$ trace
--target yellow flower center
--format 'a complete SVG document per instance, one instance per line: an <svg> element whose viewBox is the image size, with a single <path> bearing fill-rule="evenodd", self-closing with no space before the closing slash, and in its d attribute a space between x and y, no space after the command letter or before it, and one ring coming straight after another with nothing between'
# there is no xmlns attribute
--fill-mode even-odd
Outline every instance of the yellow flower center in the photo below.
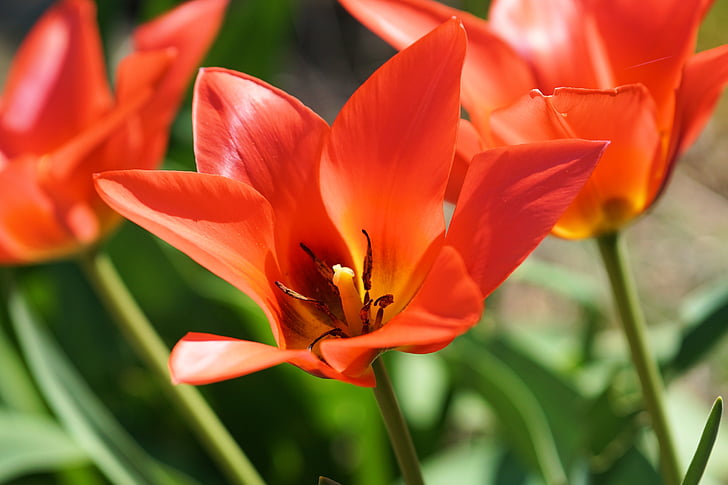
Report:
<svg viewBox="0 0 728 485"><path fill-rule="evenodd" d="M332 279L333 283L337 288L348 328L356 328L357 324L361 324L361 318L360 316L363 303L355 284L355 272L350 268L337 264L333 266L334 273Z"/></svg>

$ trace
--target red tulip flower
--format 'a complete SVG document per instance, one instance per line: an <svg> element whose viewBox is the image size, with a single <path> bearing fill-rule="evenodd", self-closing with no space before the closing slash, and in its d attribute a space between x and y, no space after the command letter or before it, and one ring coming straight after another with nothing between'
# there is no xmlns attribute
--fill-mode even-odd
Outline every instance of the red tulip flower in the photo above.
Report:
<svg viewBox="0 0 728 485"><path fill-rule="evenodd" d="M195 0L182 5L159 18L143 25L133 33L133 51L118 65L114 95L109 89L93 3L87 0L62 0L49 10L33 27L14 58L0 102L0 264L34 263L67 256L96 242L121 219L100 200L94 189L92 174L101 170L131 168L154 168L160 164L166 148L169 128L188 82L219 28L227 0Z"/></svg>
<svg viewBox="0 0 728 485"><path fill-rule="evenodd" d="M568 140L492 150L474 159L460 202L447 231L443 211L444 195L455 147L459 113L460 75L466 47L465 33L459 22L451 19L387 62L353 94L331 126L291 96L251 76L223 69L205 69L199 74L194 91L193 122L198 173L158 171L114 171L97 175L97 188L107 202L119 212L175 246L247 294L263 308L271 324L277 346L200 333L189 333L172 350L170 366L174 381L199 384L233 378L287 361L313 374L369 387L375 384L370 364L382 351L393 349L418 353L436 352L478 322L483 300L543 238L588 177L604 147L604 143Z"/></svg>
<svg viewBox="0 0 728 485"><path fill-rule="evenodd" d="M567 137L608 140L612 142L590 181L554 228L554 233L565 238L586 238L614 232L647 210L665 187L677 158L693 143L707 121L728 79L728 45L694 54L697 30L713 0L626 0L604 1L580 0L493 0L487 21L430 0L340 0L343 5L364 24L396 48L403 49L429 29L455 14L461 18L468 32L469 46L464 68L462 102L473 124L464 126L460 151L462 165L454 169L451 191L455 198L470 156L485 147Z"/></svg>

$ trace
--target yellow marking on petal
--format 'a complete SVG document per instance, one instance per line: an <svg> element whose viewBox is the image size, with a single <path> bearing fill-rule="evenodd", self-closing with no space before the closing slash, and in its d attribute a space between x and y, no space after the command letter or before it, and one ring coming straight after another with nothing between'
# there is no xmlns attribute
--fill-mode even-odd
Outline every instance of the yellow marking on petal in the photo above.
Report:
<svg viewBox="0 0 728 485"><path fill-rule="evenodd" d="M357 329L361 326L360 313L362 306L362 301L355 284L355 272L350 268L337 264L332 267L334 272L333 279L334 285L338 288L341 302L345 317L350 330Z"/></svg>

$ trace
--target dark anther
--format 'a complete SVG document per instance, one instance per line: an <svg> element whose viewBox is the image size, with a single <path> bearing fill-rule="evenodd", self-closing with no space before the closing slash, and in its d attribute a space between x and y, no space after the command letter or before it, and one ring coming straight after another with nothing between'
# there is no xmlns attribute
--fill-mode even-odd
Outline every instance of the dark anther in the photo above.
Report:
<svg viewBox="0 0 728 485"><path fill-rule="evenodd" d="M374 300L373 305L378 307L377 312L374 323L374 328L376 329L381 327L385 308L390 305L394 302L394 296L391 294L385 294Z"/></svg>
<svg viewBox="0 0 728 485"><path fill-rule="evenodd" d="M335 324L341 323L339 319L333 313L324 302L314 299L305 296L287 287L279 281L275 281L275 284L285 295L295 299L313 304L317 308L321 311L325 313Z"/></svg>
<svg viewBox="0 0 728 485"><path fill-rule="evenodd" d="M285 294L290 297L300 300L315 303L323 303L316 300L312 299L301 294L287 287L279 281L275 281L276 286Z"/></svg>
<svg viewBox="0 0 728 485"><path fill-rule="evenodd" d="M372 248L371 240L366 230L362 229L362 232L365 236L367 240L367 250L363 266L363 273L362 278L364 291L370 291L372 286L371 282L372 270L373 265Z"/></svg>
<svg viewBox="0 0 728 485"><path fill-rule="evenodd" d="M304 252L312 259L315 265L317 270L324 278L328 282L331 289L333 291L338 295L340 290L333 284L333 280L334 272L331 266L316 256L312 250L307 246L303 243L299 243L299 245Z"/></svg>
<svg viewBox="0 0 728 485"><path fill-rule="evenodd" d="M379 307L375 318L374 327L376 329L380 328L382 325L383 317L384 313L384 309L383 307Z"/></svg>
<svg viewBox="0 0 728 485"><path fill-rule="evenodd" d="M325 332L310 343L307 350L311 351L315 345L317 343L323 339L328 336L343 337L348 337L342 329L337 327L329 330Z"/></svg>
<svg viewBox="0 0 728 485"><path fill-rule="evenodd" d="M373 302L369 297L367 292L365 298L364 304L360 311L360 318L362 322L362 334L368 333L370 329L370 309Z"/></svg>
<svg viewBox="0 0 728 485"><path fill-rule="evenodd" d="M374 301L374 306L378 306L383 309L390 305L394 302L394 296L391 294L386 294L381 296Z"/></svg>

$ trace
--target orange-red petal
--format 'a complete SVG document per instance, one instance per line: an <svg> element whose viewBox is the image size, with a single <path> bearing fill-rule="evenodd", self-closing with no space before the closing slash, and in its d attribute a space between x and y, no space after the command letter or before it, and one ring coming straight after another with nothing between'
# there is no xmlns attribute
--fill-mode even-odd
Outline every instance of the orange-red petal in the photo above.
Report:
<svg viewBox="0 0 728 485"><path fill-rule="evenodd" d="M374 261L372 283L377 292L394 294L402 306L413 296L433 262L444 228L443 199L454 152L459 115L460 72L464 56L466 42L464 30L457 20L450 20L394 57L378 70L352 95L333 124L321 164L320 185L327 210L352 251L357 273L361 272L367 245L361 230L366 230L371 238Z"/></svg>
<svg viewBox="0 0 728 485"><path fill-rule="evenodd" d="M300 204L305 192L317 191L317 170L324 138L329 129L327 123L299 101L286 93L248 75L220 68L202 69L196 81L193 114L195 149L198 171L220 175L248 183L269 200L276 212L289 211Z"/></svg>
<svg viewBox="0 0 728 485"><path fill-rule="evenodd" d="M580 140L559 140L555 141L495 148L478 155L472 160L446 239L446 244L451 245L460 252L472 278L478 285L485 298L514 270L548 233L587 180L603 151L606 143Z"/></svg>
<svg viewBox="0 0 728 485"><path fill-rule="evenodd" d="M275 259L271 252L273 237L273 215L269 204L260 194L246 184L215 175L181 172L135 170L131 171L105 172L96 176L96 187L103 200L121 214L184 252L204 267L232 284L255 300L274 322L270 306L274 304L271 286L277 276Z"/></svg>
<svg viewBox="0 0 728 485"><path fill-rule="evenodd" d="M470 163L473 157L478 153L483 151L481 139L474 127L468 120L461 119L458 128L457 142L456 151L451 170L445 195L445 199L450 202L456 202Z"/></svg>
<svg viewBox="0 0 728 485"><path fill-rule="evenodd" d="M590 9L586 16L592 17L597 29L598 40L609 61L612 79L611 86L618 86L635 83L642 83L649 89L658 111L658 124L661 129L670 129L673 120L675 91L679 85L683 67L694 51L697 32L703 13L703 8L692 2L681 0L647 0L636 2L632 0L613 0L608 2L588 2ZM602 85L593 87L608 87Z"/></svg>
<svg viewBox="0 0 728 485"><path fill-rule="evenodd" d="M2 199L0 206L0 264L10 264L25 263L64 255L76 247L77 243L70 231L62 225L61 220L57 215L53 201L37 182L36 173L39 160L35 157L25 157L10 160L7 166L0 171L0 192Z"/></svg>
<svg viewBox="0 0 728 485"><path fill-rule="evenodd" d="M347 253L336 229L331 222L322 202L318 176L323 141L329 130L328 125L317 115L292 96L248 75L218 68L202 70L197 79L193 104L193 123L197 164L199 172L217 174L250 184L269 201L276 215L275 248L281 268L292 275L286 285L306 287L305 283L298 280L302 265L311 266L311 259L298 246L303 242L320 257L325 258L328 252L341 255ZM348 259L328 263L350 264ZM326 248L322 248L318 241L326 241Z"/></svg>
<svg viewBox="0 0 728 485"><path fill-rule="evenodd" d="M560 138L579 138L611 141L600 163L579 195L560 220L554 231L559 236L576 239L591 237L620 228L643 212L654 201L654 195L667 174L663 143L658 129L654 104L648 91L641 85L629 85L610 90L592 90L572 88L558 88L552 96L544 96L537 91L510 107L494 113L492 119L493 132L503 144L523 143Z"/></svg>
<svg viewBox="0 0 728 485"><path fill-rule="evenodd" d="M160 126L166 127L171 121L178 107L190 79L215 38L223 19L228 0L191 0L157 18L138 27L133 34L135 52L147 52L171 49L175 54L174 62L166 75L153 102L147 110L147 129L154 129Z"/></svg>
<svg viewBox="0 0 728 485"><path fill-rule="evenodd" d="M112 100L106 77L102 48L96 24L94 3L86 0L64 0L53 7L39 20L26 38L14 59L0 104L0 145L8 158L26 153L40 155L53 149L86 127L111 106Z"/></svg>
<svg viewBox="0 0 728 485"><path fill-rule="evenodd" d="M583 2L571 0L496 0L491 5L489 16L491 28L510 44L534 69L535 83L528 88L539 88L549 95L558 86L593 87L611 87L611 84L601 86L598 75L599 51L589 51L594 27L584 11Z"/></svg>
<svg viewBox="0 0 728 485"><path fill-rule="evenodd" d="M675 126L672 133L673 149L673 158L678 156L690 147L702 130L713 111L722 91L728 83L728 44L693 55L685 66L681 85L677 93L677 102L675 118Z"/></svg>
<svg viewBox="0 0 728 485"><path fill-rule="evenodd" d="M359 21L400 51L451 17L458 17L466 28L468 39L468 47L462 77L462 99L471 119L481 133L487 133L487 117L493 109L506 105L536 85L529 66L510 45L493 32L485 21L466 12L452 8L431 0L339 0Z"/></svg>
<svg viewBox="0 0 728 485"><path fill-rule="evenodd" d="M197 385L211 383L242 376L286 362L293 364L319 377L331 378L357 385L371 387L375 384L371 370L358 376L349 376L340 374L320 360L308 350L286 350L260 343L203 333L189 333L173 347L169 362L169 366L173 382Z"/></svg>
<svg viewBox="0 0 728 485"><path fill-rule="evenodd" d="M209 334L201 333L189 333L174 346L169 359L169 367L173 383L184 383L196 385L211 383L242 376L286 362L296 358L304 357L311 352L304 350L284 350L265 344Z"/></svg>

